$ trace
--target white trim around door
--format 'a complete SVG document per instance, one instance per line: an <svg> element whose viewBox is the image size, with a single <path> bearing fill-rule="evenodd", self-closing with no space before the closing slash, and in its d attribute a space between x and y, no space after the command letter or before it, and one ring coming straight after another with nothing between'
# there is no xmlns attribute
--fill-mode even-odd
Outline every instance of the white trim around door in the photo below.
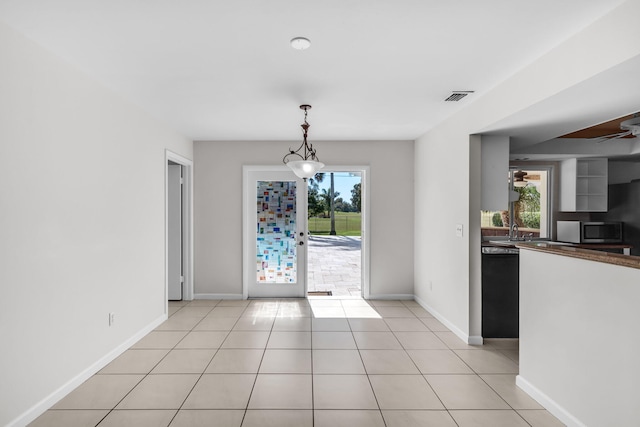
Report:
<svg viewBox="0 0 640 427"><path fill-rule="evenodd" d="M370 295L370 235L371 237L369 216L370 210L370 181L369 183L370 170L370 166L335 166L331 165L323 168L322 172L361 172L362 224L361 277L361 289L363 298L369 299ZM251 245L254 245L253 237L249 231L256 225L251 222L253 216L251 209L255 209L255 200L247 200L247 194L252 194L249 187L249 173L259 171L289 171L290 169L285 166L264 166L244 165L243 170L243 268L243 299L248 299L248 285L250 278L247 269L247 264L250 260Z"/></svg>
<svg viewBox="0 0 640 427"><path fill-rule="evenodd" d="M168 268L169 262L168 255L168 202L169 198L168 191L168 174L169 162L177 163L183 167L182 216L183 220L182 227L182 248L183 270L184 279L183 286L183 300L192 300L194 296L193 275L194 268L193 259L193 161L184 157L165 149L165 305L165 313L168 313Z"/></svg>

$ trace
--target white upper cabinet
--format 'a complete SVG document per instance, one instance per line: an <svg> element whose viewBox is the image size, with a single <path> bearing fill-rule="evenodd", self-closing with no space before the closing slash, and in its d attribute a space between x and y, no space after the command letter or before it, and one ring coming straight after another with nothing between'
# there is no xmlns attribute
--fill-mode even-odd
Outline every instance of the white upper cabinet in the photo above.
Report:
<svg viewBox="0 0 640 427"><path fill-rule="evenodd" d="M570 159L562 161L560 177L560 210L570 212L606 212L608 209L608 160L605 158L588 158L584 159Z"/></svg>

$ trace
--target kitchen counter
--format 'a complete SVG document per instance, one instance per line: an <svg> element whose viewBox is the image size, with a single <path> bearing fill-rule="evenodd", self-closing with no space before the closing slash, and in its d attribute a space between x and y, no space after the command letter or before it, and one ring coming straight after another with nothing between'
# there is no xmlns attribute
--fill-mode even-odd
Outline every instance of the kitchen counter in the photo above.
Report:
<svg viewBox="0 0 640 427"><path fill-rule="evenodd" d="M519 374L515 383L568 426L637 426L640 419L640 395L637 388L640 369L636 356L640 353L640 340L636 339L640 317L638 306L640 299L640 257L615 254L565 246L550 245L540 242L522 242L517 245L520 249L519 302Z"/></svg>
<svg viewBox="0 0 640 427"><path fill-rule="evenodd" d="M572 244L573 247L585 249L593 249L597 250L608 249L619 249L623 250L623 255L630 255L630 250L634 246L625 244L605 243L593 243L591 244L585 243L581 244Z"/></svg>
<svg viewBox="0 0 640 427"><path fill-rule="evenodd" d="M616 265L631 268L640 269L640 257L636 256L619 254L588 249L583 248L586 245L579 245L567 244L559 245L555 242L530 241L532 242L519 242L515 244L517 248L522 249L538 251L570 257ZM616 248L621 248L629 245L597 245L604 250L604 246L616 246ZM596 245L587 245L594 248Z"/></svg>
<svg viewBox="0 0 640 427"><path fill-rule="evenodd" d="M589 243L591 244L584 243L582 244L541 240L520 240L516 241L512 240L491 240L482 242L482 247L492 247L515 248L519 244L534 244L543 243L552 246L563 246L583 249L602 250L607 250L611 249L618 250L622 250L624 255L630 255L630 249L634 247L628 244L608 243Z"/></svg>

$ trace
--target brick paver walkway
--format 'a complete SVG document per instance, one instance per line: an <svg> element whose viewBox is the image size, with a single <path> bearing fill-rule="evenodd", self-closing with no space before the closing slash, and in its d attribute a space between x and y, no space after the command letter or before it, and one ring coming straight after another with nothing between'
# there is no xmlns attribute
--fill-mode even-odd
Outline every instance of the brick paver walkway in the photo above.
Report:
<svg viewBox="0 0 640 427"><path fill-rule="evenodd" d="M331 236L315 236L311 235L308 240L308 291L332 291L333 296L361 296L361 237Z"/></svg>

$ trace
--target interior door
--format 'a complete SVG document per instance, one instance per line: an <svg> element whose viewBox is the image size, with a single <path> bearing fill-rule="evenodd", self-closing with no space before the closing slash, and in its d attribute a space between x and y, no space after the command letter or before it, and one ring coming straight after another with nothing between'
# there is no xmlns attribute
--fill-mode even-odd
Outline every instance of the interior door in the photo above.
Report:
<svg viewBox="0 0 640 427"><path fill-rule="evenodd" d="M168 226L167 235L168 267L167 265L168 283L168 300L183 300L183 256L182 252L183 240L182 232L183 228L182 213L183 209L182 202L182 165L170 163L167 166L167 217Z"/></svg>
<svg viewBox="0 0 640 427"><path fill-rule="evenodd" d="M263 171L253 170L245 173L245 282L246 296L251 298L262 297L304 297L306 293L306 246L307 242L306 217L307 208L306 203L307 191L306 182L296 176L290 171Z"/></svg>

